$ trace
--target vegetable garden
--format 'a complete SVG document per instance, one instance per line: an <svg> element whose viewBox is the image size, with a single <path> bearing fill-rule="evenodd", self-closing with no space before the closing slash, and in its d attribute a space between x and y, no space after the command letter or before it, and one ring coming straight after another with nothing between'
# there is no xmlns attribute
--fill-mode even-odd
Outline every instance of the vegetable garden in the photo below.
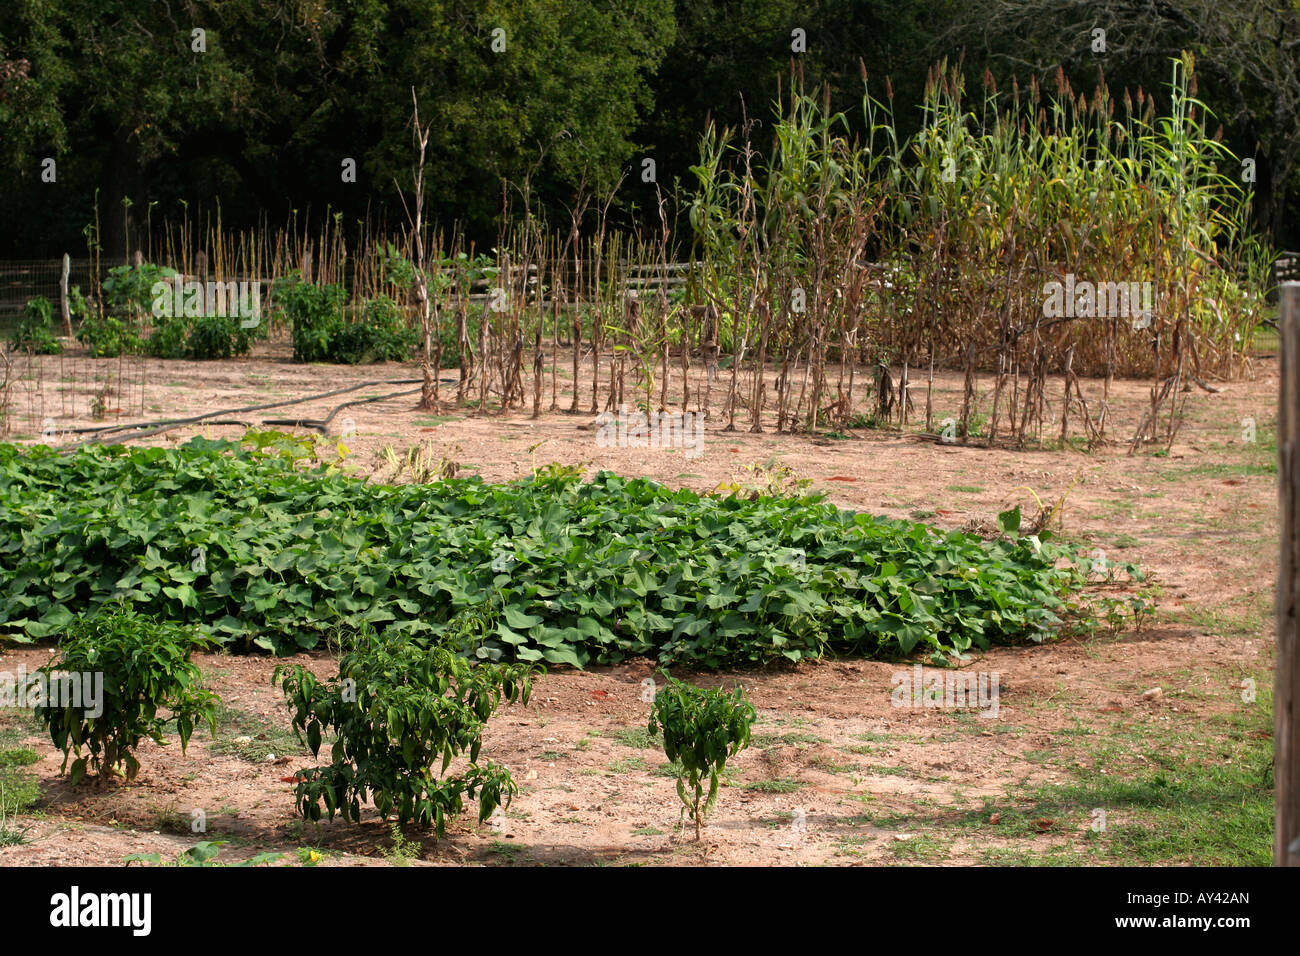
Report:
<svg viewBox="0 0 1300 956"><path fill-rule="evenodd" d="M771 150L756 149L753 128L705 131L690 189L660 194L661 233L609 230L600 196L578 195L571 223L549 224L526 206L489 255L422 222L395 236L334 221L312 238L297 227L231 237L219 225L163 224L144 258L69 296L76 336L60 335L51 301L32 299L13 333L0 390L0 540L0 654L52 683L63 672L99 674L105 694L98 714L64 700L39 700L26 723L0 707L0 855L60 852L64 809L132 825L120 860L210 864L227 845L251 863L345 857L515 859L514 830L531 832L536 860L567 862L556 834L594 825L613 849L583 844L576 858L626 860L632 840L664 838L645 853L670 861L684 843L659 825L726 844L729 861L845 860L873 839L870 859L935 862L959 853L1064 853L1070 862L1113 862L1146 846L1152 862L1259 862L1269 785L1256 772L1261 707L1232 710L1240 682L1261 677L1259 587L1228 595L1233 581L1264 579L1270 485L1269 359L1250 348L1267 310L1269 252L1249 236L1248 199L1208 122L1187 57L1173 63L1167 112L1125 94L1121 119L1108 91L1026 90L970 108L957 71L933 72L920 134L899 143L890 100L863 88L865 139L794 75L775 112ZM590 415L628 410L708 419L707 461L680 466L673 450L592 449ZM1142 315L1048 314L1046 287L1079 275L1100 285L1151 281L1158 303ZM1148 785L1142 769L1074 740L1103 732L1146 744L1167 789L1146 803L1120 788L1070 786L1069 768L1114 759L1118 777ZM242 275L266 286L265 312L250 324L198 308L157 310L174 281L184 301ZM1237 808L1224 837L1183 825L1206 786ZM134 807L171 786L225 839L185 844L180 805ZM322 367L408 363L408 379L330 368L331 391L301 395ZM1099 801L1121 816L1116 835L1088 838L1080 817ZM1001 724L956 697L992 675ZM1170 654L1194 674L1177 694L1132 683L1168 679ZM1196 763L1208 738L1231 752L1231 772ZM18 697L21 683L0 666L0 701ZM686 212L690 236L672 234L667 203ZM1233 711L1231 733L1209 721ZM1151 730L1181 712L1170 735Z"/></svg>

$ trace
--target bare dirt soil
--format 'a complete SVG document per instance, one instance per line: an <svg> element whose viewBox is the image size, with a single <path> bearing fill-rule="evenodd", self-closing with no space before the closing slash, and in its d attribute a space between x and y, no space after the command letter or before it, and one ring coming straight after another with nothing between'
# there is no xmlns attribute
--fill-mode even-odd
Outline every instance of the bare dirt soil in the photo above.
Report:
<svg viewBox="0 0 1300 956"><path fill-rule="evenodd" d="M744 466L776 459L841 507L955 527L988 520L1013 503L1058 502L1064 536L1145 568L1157 606L1152 620L1040 646L1002 647L974 657L968 669L999 675L998 715L960 708L895 707L890 689L913 662L829 660L767 671L673 674L703 685L743 683L760 714L752 747L735 757L701 845L683 821L663 751L647 735L641 681L656 674L650 661L583 671L557 670L540 679L530 705L505 707L490 722L484 753L511 769L520 787L501 832L466 815L438 843L409 829L402 844L382 822L306 824L294 816L292 774L311 760L291 734L288 712L269 680L277 661L257 656L203 655L199 662L227 708L215 742L199 731L184 755L175 742L141 749L142 773L132 784L72 787L58 774L61 756L26 715L0 712L0 747L31 747L42 797L23 818L27 842L0 849L0 865L120 864L129 853L159 853L167 860L200 839L226 841L221 860L237 861L267 850L322 865L591 864L824 864L1058 862L1136 862L1108 835L1171 826L1167 818L1144 817L1140 801L1109 805L1102 829L1087 795L1044 802L1042 795L1084 792L1109 775L1142 781L1162 753L1210 767L1240 759L1240 741L1271 733L1272 597L1277 555L1276 361L1264 357L1252 379L1189 395L1186 420L1171 446L1128 454L1127 441L1095 449L1009 450L940 444L886 431L854 430L846 438L726 432L710 419L703 454L598 446L591 415L419 411L413 395L351 408L350 465L360 474L385 474L381 450L422 443L489 481L511 480L551 461L638 475L702 491L749 476ZM264 353L253 359L221 363L151 361L143 370L145 419L287 399L367 380L415 377L412 366L346 368L296 365ZM1128 439L1147 401L1147 382L1115 382L1108 434ZM35 669L50 649L0 644L0 670ZM936 395L936 420L957 413L961 377L943 374ZM379 388L264 414L320 417L345 398L387 392ZM240 433L239 428L202 427L145 439L153 444ZM1174 864L1206 861L1175 847L1150 860ZM297 657L325 677L334 664L326 653ZM88 412L59 416L59 430L90 424ZM193 832L194 811L204 812L206 833ZM1084 382L1091 403L1101 383Z"/></svg>

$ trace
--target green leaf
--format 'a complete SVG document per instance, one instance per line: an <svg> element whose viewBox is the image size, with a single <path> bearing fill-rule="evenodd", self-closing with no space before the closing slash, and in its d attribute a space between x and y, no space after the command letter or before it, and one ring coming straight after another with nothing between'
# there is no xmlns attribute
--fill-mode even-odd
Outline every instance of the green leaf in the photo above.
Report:
<svg viewBox="0 0 1300 956"><path fill-rule="evenodd" d="M1007 511L1001 512L998 516L998 524L1001 530L1006 533L1018 533L1020 528L1021 520L1021 511L1019 505Z"/></svg>

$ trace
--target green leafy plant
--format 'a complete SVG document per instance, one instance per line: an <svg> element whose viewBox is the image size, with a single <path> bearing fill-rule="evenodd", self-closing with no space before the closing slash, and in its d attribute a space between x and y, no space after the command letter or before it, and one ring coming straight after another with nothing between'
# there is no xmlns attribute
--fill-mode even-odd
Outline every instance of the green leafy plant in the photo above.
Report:
<svg viewBox="0 0 1300 956"><path fill-rule="evenodd" d="M344 325L344 303L346 295L344 288L339 284L317 285L304 281L298 274L278 279L272 287L272 299L280 313L291 323L294 360L301 362L329 362L331 342Z"/></svg>
<svg viewBox="0 0 1300 956"><path fill-rule="evenodd" d="M308 847L300 847L297 852L297 857L300 864L305 867L316 867L324 856L319 850Z"/></svg>
<svg viewBox="0 0 1300 956"><path fill-rule="evenodd" d="M407 292L413 288L416 282L415 266L393 243L376 243L374 253L380 264L380 269L385 281L391 284L397 291Z"/></svg>
<svg viewBox="0 0 1300 956"><path fill-rule="evenodd" d="M395 634L382 636L365 627L355 635L340 661L338 677L322 684L303 666L277 667L273 678L295 711L293 723L311 752L318 755L326 732L336 737L329 766L301 769L295 793L297 809L307 820L320 820L323 808L331 820L337 812L357 823L362 799L372 799L382 819L394 814L399 824L432 825L441 837L448 820L462 811L465 799L478 799L480 823L499 805L508 805L517 788L506 768L490 763L478 764L485 723L502 700L528 702L533 669L526 665L474 664L443 645L430 645ZM469 762L459 775L439 779L454 758L464 754Z"/></svg>
<svg viewBox="0 0 1300 956"><path fill-rule="evenodd" d="M62 346L55 334L51 303L46 297L37 297L28 301L20 317L10 342L12 349L47 355L59 354L62 350Z"/></svg>
<svg viewBox="0 0 1300 956"><path fill-rule="evenodd" d="M82 680L94 674L93 687L102 676L102 699L95 702L71 699L51 700L36 707L34 716L45 725L55 746L64 752L63 773L74 753L77 758L71 765L71 781L76 785L90 770L102 776L122 771L129 782L141 768L134 752L145 737L164 744L162 733L168 724L174 725L184 751L198 721L206 721L214 737L217 696L203 687L201 670L190 660L191 652L210 643L192 629L157 621L136 612L122 603L103 608L98 614L73 621L64 634L55 654L39 673L54 682L60 672ZM158 714L164 708L172 715L166 719Z"/></svg>
<svg viewBox="0 0 1300 956"><path fill-rule="evenodd" d="M39 762L39 755L33 750L29 748L14 748L0 751L0 768L26 766Z"/></svg>
<svg viewBox="0 0 1300 956"><path fill-rule="evenodd" d="M238 316L206 315L194 319L189 329L185 351L186 357L194 359L228 359L246 354L250 351L253 340L253 329L244 328Z"/></svg>
<svg viewBox="0 0 1300 956"><path fill-rule="evenodd" d="M665 675L668 683L655 696L648 727L651 735L663 731L664 751L669 760L679 765L677 791L687 813L695 823L696 841L700 840L703 817L713 809L718 796L720 776L728 760L749 744L752 726L757 714L741 687L730 695L722 690L698 688Z"/></svg>
<svg viewBox="0 0 1300 956"><path fill-rule="evenodd" d="M421 852L419 844L406 838L402 831L400 824L394 822L390 829L392 845L383 851L383 856L396 866L402 867L409 866L412 861L420 858Z"/></svg>
<svg viewBox="0 0 1300 956"><path fill-rule="evenodd" d="M187 340L190 330L189 320L183 316L165 316L155 319L150 335L144 344L144 351L154 357L170 359L179 359L187 356Z"/></svg>
<svg viewBox="0 0 1300 956"><path fill-rule="evenodd" d="M391 361L402 361L409 359L418 339L418 331L406 325L400 309L393 300L385 296L365 301L360 320L342 326L333 332L327 347L327 353L331 361L347 364L358 364Z"/></svg>
<svg viewBox="0 0 1300 956"><path fill-rule="evenodd" d="M994 538L844 510L813 498L697 494L604 472L583 482L569 469L544 469L506 485L450 474L435 451L410 464L431 483L392 485L349 477L340 467L337 441L256 430L239 442L196 439L178 448L87 447L67 455L0 444L0 625L28 640L57 635L72 618L122 594L144 612L172 621L197 622L215 639L288 654L316 646L336 625L454 641L461 650L485 657L583 666L643 656L713 668L801 660L827 651L871 655L958 654L999 643L1049 640L1073 611L1067 599L1098 586L1084 572L1086 555L1046 533L1007 532ZM459 623L490 606L493 616L471 638L458 632ZM194 568L196 547L204 550L202 569Z"/></svg>
<svg viewBox="0 0 1300 956"><path fill-rule="evenodd" d="M135 329L140 326L145 315L149 314L154 300L153 287L158 281L168 281L177 275L176 270L151 263L143 263L139 265L122 265L110 269L102 284L104 306L107 314L118 318L129 328Z"/></svg>
<svg viewBox="0 0 1300 956"><path fill-rule="evenodd" d="M76 334L76 338L86 346L92 357L114 357L134 351L139 347L139 341L137 335L126 323L112 316L101 317L91 313L84 318Z"/></svg>
<svg viewBox="0 0 1300 956"><path fill-rule="evenodd" d="M269 864L280 859L285 854L269 852L260 853L246 860L235 863L224 863L217 860L222 848L229 841L201 841L179 853L174 862L164 862L159 854L132 854L124 857L124 863L128 866L132 863L147 863L168 867L255 867Z"/></svg>

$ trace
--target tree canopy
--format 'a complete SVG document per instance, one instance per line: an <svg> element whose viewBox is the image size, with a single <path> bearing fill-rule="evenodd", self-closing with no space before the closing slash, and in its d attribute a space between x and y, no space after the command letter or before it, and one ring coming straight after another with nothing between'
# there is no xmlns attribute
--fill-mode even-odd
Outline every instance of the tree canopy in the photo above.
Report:
<svg viewBox="0 0 1300 956"><path fill-rule="evenodd" d="M216 0L8 0L0 16L0 256L53 255L83 246L82 232L99 211L103 249L116 256L137 245L148 218L217 210L230 226L336 214L398 225L414 159L410 123L413 92L431 129L425 174L430 218L490 245L506 198L526 181L530 207L565 224L577 189L613 196L613 209L628 222L651 207L655 191L638 176L642 157L655 157L660 188L688 182L707 117L732 126L750 119L759 149L782 78L795 63L811 86L824 83L832 101L856 102L863 69L881 98L888 78L901 131L915 126L928 66L948 54L977 76L990 64L998 75L1105 69L1110 82L1159 89L1167 73L1166 52L1189 48L1204 71L1203 99L1222 117L1238 153L1259 156L1262 224L1283 233L1300 143L1300 0L1252 0L1229 7L1202 0L1171 0L1159 4L1052 0L569 0ZM1100 58L1088 46L1096 25L1110 30L1110 52ZM355 182L345 181L344 160L355 161ZM47 183L49 158L55 160L56 180Z"/></svg>

